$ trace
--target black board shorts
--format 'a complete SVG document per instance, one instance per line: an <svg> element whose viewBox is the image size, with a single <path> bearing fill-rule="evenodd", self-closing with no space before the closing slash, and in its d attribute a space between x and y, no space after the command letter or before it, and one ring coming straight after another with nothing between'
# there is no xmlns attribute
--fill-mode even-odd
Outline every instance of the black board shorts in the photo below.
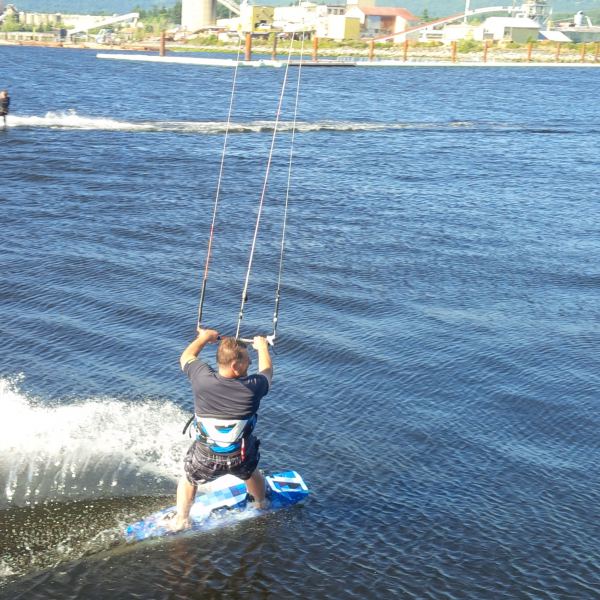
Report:
<svg viewBox="0 0 600 600"><path fill-rule="evenodd" d="M251 434L245 441L245 455L243 460L240 452L232 454L220 454L212 452L206 444L200 441L194 441L190 447L184 459L184 468L187 479L193 486L213 481L226 474L231 474L243 480L248 480L257 467L260 459L259 445L261 441Z"/></svg>

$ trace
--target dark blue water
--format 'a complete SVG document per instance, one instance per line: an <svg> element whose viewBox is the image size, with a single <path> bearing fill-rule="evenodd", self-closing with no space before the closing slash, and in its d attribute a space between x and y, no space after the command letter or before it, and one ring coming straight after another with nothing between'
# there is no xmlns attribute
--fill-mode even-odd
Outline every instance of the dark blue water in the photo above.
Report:
<svg viewBox="0 0 600 600"><path fill-rule="evenodd" d="M171 502L188 439L180 434L191 407L191 394L177 364L180 352L194 335L201 275L221 157L233 69L96 60L93 52L0 47L0 87L9 87L14 102L8 129L0 132L1 311L0 378L0 598L206 598L597 598L600 594L599 372L600 302L598 69L304 69L302 76L274 386L261 410L262 467L268 471L293 468L303 474L313 493L305 505L224 530L130 547L118 542L121 525ZM240 69L204 314L206 324L233 333L284 70ZM270 331L293 110L294 70L283 110L242 331L246 335Z"/></svg>

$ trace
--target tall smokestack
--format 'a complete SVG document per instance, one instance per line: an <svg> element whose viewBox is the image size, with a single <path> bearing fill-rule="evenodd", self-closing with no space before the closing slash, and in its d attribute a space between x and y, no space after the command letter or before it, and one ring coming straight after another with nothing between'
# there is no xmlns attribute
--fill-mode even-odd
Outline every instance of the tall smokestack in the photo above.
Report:
<svg viewBox="0 0 600 600"><path fill-rule="evenodd" d="M182 0L182 27L191 32L196 31L204 27L213 26L216 22L216 0Z"/></svg>

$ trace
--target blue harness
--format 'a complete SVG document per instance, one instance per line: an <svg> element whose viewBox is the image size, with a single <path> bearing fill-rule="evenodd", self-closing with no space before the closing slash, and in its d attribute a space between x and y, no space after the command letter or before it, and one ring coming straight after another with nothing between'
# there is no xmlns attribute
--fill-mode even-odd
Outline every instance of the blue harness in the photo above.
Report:
<svg viewBox="0 0 600 600"><path fill-rule="evenodd" d="M194 423L196 431L196 440L208 446L211 451L217 454L228 454L241 452L243 456L245 453L245 439L252 433L257 421L257 416L256 414L246 420L202 418L195 415L194 419Z"/></svg>

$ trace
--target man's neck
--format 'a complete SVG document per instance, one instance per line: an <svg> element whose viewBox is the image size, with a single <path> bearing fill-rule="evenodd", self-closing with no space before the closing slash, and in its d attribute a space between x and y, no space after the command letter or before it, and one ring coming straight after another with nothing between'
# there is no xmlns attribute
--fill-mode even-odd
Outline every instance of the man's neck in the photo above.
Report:
<svg viewBox="0 0 600 600"><path fill-rule="evenodd" d="M228 367L227 368L223 368L219 367L218 370L218 374L222 377L230 379L236 379L244 376L244 374L242 374Z"/></svg>

